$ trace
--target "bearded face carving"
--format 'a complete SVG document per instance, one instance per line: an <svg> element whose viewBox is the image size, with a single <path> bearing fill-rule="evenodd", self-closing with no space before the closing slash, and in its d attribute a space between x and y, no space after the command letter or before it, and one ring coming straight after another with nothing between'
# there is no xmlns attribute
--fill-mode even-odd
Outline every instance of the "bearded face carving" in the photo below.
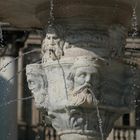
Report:
<svg viewBox="0 0 140 140"><path fill-rule="evenodd" d="M45 108L46 108L47 104L48 97L46 96L48 95L47 92L47 80L45 74L41 65L39 64L30 64L32 65L28 65L26 68L26 71L28 86L32 93L33 93L35 100L36 107L40 109Z"/></svg>
<svg viewBox="0 0 140 140"><path fill-rule="evenodd" d="M69 85L69 99L70 105L75 106L81 106L92 107L92 105L97 105L98 103L97 97L98 93L98 89L100 81L99 72L99 68L98 61L100 60L90 58L82 59L80 58L76 60L71 69L71 71L69 74L68 79L70 84Z"/></svg>
<svg viewBox="0 0 140 140"><path fill-rule="evenodd" d="M60 59L63 54L63 49L64 41L61 39L63 38L61 34L59 33L55 27L53 27L50 25L47 29L47 33L42 45L42 52L43 56L45 53L44 59L43 57L44 61L44 63L46 59L50 59L55 60Z"/></svg>

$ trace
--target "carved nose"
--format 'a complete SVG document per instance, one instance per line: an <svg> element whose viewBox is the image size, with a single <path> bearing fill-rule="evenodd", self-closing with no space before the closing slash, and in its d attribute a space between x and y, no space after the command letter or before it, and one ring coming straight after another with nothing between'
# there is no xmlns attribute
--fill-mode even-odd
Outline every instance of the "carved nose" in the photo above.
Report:
<svg viewBox="0 0 140 140"><path fill-rule="evenodd" d="M91 75L87 75L86 77L86 81L87 83L91 81Z"/></svg>
<svg viewBox="0 0 140 140"><path fill-rule="evenodd" d="M51 36L50 40L50 44L53 45L54 45L54 40Z"/></svg>

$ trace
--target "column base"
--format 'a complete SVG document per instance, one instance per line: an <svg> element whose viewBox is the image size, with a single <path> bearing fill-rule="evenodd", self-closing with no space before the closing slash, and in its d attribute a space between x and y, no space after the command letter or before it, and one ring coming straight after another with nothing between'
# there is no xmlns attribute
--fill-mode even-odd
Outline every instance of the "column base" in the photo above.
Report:
<svg viewBox="0 0 140 140"><path fill-rule="evenodd" d="M59 137L61 138L59 139L64 140L100 140L100 138L97 138L89 136L78 134L66 134Z"/></svg>

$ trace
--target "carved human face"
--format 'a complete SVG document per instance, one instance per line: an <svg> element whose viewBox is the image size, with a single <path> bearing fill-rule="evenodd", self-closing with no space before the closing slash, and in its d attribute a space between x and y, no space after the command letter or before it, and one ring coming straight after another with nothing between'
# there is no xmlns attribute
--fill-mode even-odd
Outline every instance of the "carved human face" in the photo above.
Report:
<svg viewBox="0 0 140 140"><path fill-rule="evenodd" d="M36 74L31 73L27 75L27 80L29 88L32 92L34 95L36 93L43 88L43 80L41 76Z"/></svg>
<svg viewBox="0 0 140 140"><path fill-rule="evenodd" d="M44 82L42 76L38 74L30 73L28 74L27 75L27 80L29 88L33 94L34 95L35 103L37 108L41 108L44 107L45 99L46 92L44 86Z"/></svg>
<svg viewBox="0 0 140 140"><path fill-rule="evenodd" d="M46 38L46 42L49 47L53 47L58 45L60 40L56 33L47 33L45 40Z"/></svg>
<svg viewBox="0 0 140 140"><path fill-rule="evenodd" d="M99 76L97 68L93 67L81 67L77 68L75 73L74 80L74 88L80 87L82 86L86 86L91 87L98 83L99 81Z"/></svg>

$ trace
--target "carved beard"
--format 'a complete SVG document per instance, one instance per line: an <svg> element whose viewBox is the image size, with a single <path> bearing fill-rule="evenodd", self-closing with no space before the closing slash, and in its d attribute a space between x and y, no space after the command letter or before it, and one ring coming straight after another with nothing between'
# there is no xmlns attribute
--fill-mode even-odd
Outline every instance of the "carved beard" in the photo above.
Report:
<svg viewBox="0 0 140 140"><path fill-rule="evenodd" d="M45 108L46 104L45 99L46 101L46 95L47 97L46 91L43 89L41 89L37 92L33 93L35 101L35 104L37 108Z"/></svg>
<svg viewBox="0 0 140 140"><path fill-rule="evenodd" d="M87 107L92 105L90 104L97 105L98 103L98 102L96 98L92 88L90 84L86 84L84 85L79 88L79 87L75 89L72 93L70 97L70 105L77 106L85 106Z"/></svg>

